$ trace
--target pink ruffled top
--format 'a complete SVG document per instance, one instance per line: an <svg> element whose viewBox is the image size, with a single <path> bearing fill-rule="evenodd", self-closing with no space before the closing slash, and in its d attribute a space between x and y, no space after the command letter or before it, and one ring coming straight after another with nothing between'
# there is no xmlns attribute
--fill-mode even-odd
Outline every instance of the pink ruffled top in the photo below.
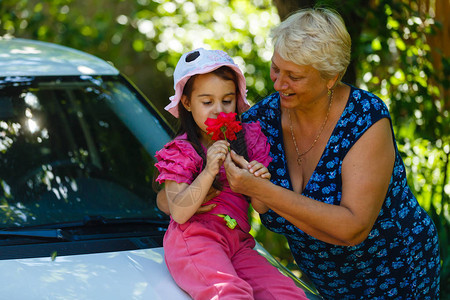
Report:
<svg viewBox="0 0 450 300"><path fill-rule="evenodd" d="M201 172L203 163L203 159L199 156L193 147L187 140L187 135L184 134L177 137L172 141L165 145L160 151L156 152L156 158L158 161L155 165L160 173L156 180L160 183L170 180L180 183L186 183L191 184L197 174ZM242 230L246 232L250 230L247 213L248 213L248 203L243 195L235 193L230 189L226 176L224 167L222 166L219 172L219 177L223 184L223 189L219 195L206 203L205 205L216 203L216 207L207 214L226 214L235 219ZM243 123L248 154L250 161L256 160L267 167L272 159L269 155L270 148L265 135L261 132L261 128L258 121L255 123ZM204 148L205 154L208 149Z"/></svg>

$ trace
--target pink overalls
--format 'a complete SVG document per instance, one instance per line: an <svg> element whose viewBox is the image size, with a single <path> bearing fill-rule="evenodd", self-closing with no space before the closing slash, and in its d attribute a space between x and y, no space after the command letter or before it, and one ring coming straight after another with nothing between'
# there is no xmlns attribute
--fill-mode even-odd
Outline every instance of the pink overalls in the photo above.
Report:
<svg viewBox="0 0 450 300"><path fill-rule="evenodd" d="M165 260L171 274L178 285L192 297L199 300L210 299L283 299L306 299L304 291L296 286L293 280L283 275L264 258L254 250L255 242L253 237L248 233L250 229L247 216L248 208L248 203L243 195L232 192L226 179L225 171L222 166L219 173L223 186L223 191L217 196L206 204L216 203L216 207L209 213L194 215L188 222L180 225L172 220L164 237ZM194 175L201 171L202 159L186 139L186 135L182 135L166 145L163 149L155 153L158 160L156 165L160 173L157 179L160 183L166 180L173 180L179 183L184 182L190 184L194 179ZM266 137L262 134L259 123L244 124L249 160L256 160L266 166L270 163L269 148ZM238 224L234 229L230 229L223 218L217 215L227 215L236 220Z"/></svg>

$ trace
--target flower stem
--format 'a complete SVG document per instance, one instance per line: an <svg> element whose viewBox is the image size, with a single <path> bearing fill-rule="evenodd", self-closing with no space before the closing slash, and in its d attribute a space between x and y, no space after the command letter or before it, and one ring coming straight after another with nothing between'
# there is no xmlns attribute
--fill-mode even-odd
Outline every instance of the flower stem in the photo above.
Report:
<svg viewBox="0 0 450 300"><path fill-rule="evenodd" d="M225 141L229 142L228 141L226 135L226 128L227 127L223 126L222 125L221 130L224 136ZM228 148L228 152L229 152L231 151L229 146L226 148Z"/></svg>

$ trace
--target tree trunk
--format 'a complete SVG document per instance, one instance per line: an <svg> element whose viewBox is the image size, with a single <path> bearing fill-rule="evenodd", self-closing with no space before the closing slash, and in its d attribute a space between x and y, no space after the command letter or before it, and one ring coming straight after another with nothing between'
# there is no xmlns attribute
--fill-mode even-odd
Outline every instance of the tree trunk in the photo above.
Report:
<svg viewBox="0 0 450 300"><path fill-rule="evenodd" d="M288 15L294 12L299 9L304 8L313 7L315 4L317 0L273 0L273 2L276 7L281 20L282 20L286 19Z"/></svg>
<svg viewBox="0 0 450 300"><path fill-rule="evenodd" d="M433 15L433 11L435 14L435 21L440 24L435 34L428 34L428 41L431 47L432 51L431 53L433 58L432 61L434 67L437 71L438 78L441 78L440 90L445 103L444 104L446 110L450 110L450 91L448 74L445 73L443 62L443 58L450 58L450 19L447 17L450 10L450 1L447 0L437 1L433 3L429 0L425 0L420 2L421 14L426 15Z"/></svg>
<svg viewBox="0 0 450 300"><path fill-rule="evenodd" d="M358 47L362 28L367 11L370 7L370 1L365 0L343 1L328 1L329 7L336 9L341 15L345 22L352 40L352 53L356 53L355 49ZM301 8L313 7L321 1L315 0L273 0L273 3L276 7L281 20L283 20L292 13ZM354 85L356 81L356 64L353 55L350 64L343 78L343 81Z"/></svg>

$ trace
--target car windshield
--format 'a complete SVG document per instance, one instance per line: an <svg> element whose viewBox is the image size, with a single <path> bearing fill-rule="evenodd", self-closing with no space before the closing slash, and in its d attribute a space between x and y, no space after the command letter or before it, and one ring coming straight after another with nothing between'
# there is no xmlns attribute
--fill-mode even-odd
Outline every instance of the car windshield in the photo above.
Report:
<svg viewBox="0 0 450 300"><path fill-rule="evenodd" d="M75 222L90 216L100 216L106 219L143 219L166 220L166 216L157 209L155 203L156 194L152 188L155 161L154 155L170 138L168 129L148 103L132 90L127 82L118 76L95 77L81 76L77 77L17 78L0 78L0 228L16 228Z"/></svg>

